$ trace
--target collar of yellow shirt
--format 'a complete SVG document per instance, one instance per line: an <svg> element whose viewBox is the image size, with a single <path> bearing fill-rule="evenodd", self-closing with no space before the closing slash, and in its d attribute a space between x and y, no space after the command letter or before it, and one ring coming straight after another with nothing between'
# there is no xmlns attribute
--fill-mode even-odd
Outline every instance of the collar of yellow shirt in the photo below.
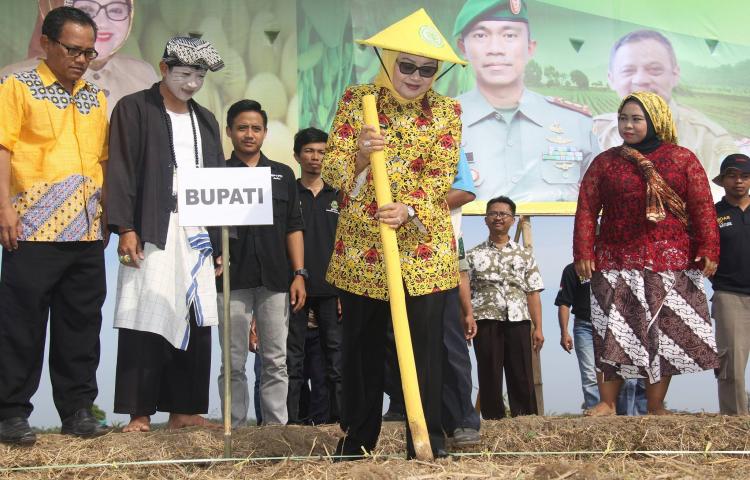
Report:
<svg viewBox="0 0 750 480"><path fill-rule="evenodd" d="M62 85L46 63L46 61L42 60L37 68L38 73L44 87L47 88L51 86L56 82ZM72 92L72 96L76 95L80 89L87 85L87 83L82 77L74 83Z"/></svg>

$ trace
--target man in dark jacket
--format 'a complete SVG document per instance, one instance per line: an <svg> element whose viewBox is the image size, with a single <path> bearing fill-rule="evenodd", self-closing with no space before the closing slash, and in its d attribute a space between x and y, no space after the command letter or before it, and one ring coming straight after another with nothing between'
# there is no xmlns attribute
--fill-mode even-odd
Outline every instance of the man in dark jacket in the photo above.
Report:
<svg viewBox="0 0 750 480"><path fill-rule="evenodd" d="M178 226L176 176L178 169L222 167L224 163L218 124L214 116L191 99L203 84L207 70L215 71L223 67L222 59L208 42L190 37L174 37L167 43L160 66L163 79L149 89L126 96L115 107L112 117L107 213L110 229L119 233L118 253L121 266L119 271L115 325L119 329L114 412L131 414L131 421L122 431L144 432L150 430L150 418L157 410L170 412L168 427L205 426L209 422L198 414L207 413L210 376L211 325L218 325L213 257L219 254L217 229Z"/></svg>

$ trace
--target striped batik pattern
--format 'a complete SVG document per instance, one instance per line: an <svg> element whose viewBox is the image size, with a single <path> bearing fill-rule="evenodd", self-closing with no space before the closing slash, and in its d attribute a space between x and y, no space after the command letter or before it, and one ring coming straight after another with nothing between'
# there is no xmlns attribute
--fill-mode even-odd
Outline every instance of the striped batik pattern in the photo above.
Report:
<svg viewBox="0 0 750 480"><path fill-rule="evenodd" d="M701 371L718 367L719 363L701 272L697 270L657 272L647 270L608 270L594 273L591 280L591 309L592 321L595 331L594 344L597 367L604 375L605 381L620 378L648 378L651 383L659 382L661 377Z"/></svg>

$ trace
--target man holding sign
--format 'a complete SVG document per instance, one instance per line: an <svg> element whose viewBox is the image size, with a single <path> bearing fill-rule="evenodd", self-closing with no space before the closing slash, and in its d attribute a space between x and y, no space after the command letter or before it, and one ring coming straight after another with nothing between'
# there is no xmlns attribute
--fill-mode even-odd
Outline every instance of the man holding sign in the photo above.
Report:
<svg viewBox="0 0 750 480"><path fill-rule="evenodd" d="M264 424L286 424L288 420L287 402L288 378L286 361L290 303L295 314L305 303L305 279L309 276L304 266L303 223L297 184L291 168L281 163L270 160L260 151L267 133L267 115L258 102L251 100L239 100L228 109L226 133L232 140L234 150L226 165L233 168L270 168L273 209L273 225L238 226L237 238L230 240L231 282L230 308L232 343L221 348L231 348L232 404L232 425L236 427L245 425L250 402L245 368L248 352L248 342L252 317L256 317L261 367L260 391L262 420ZM219 387L223 405L224 367L219 377Z"/></svg>
<svg viewBox="0 0 750 480"><path fill-rule="evenodd" d="M167 43L160 66L163 79L149 89L124 97L113 110L110 138L110 163L107 187L110 201L107 205L110 229L119 233L118 253L120 264L114 326L119 329L114 412L130 414L131 420L123 432L144 432L150 430L150 418L157 410L170 412L168 428L209 425L199 414L207 412L210 375L211 327L218 324L213 256L220 260L218 229L178 226L177 203L177 170L224 166L218 123L212 113L191 99L202 86L207 70L215 71L223 68L223 62L211 44L198 38L174 37Z"/></svg>

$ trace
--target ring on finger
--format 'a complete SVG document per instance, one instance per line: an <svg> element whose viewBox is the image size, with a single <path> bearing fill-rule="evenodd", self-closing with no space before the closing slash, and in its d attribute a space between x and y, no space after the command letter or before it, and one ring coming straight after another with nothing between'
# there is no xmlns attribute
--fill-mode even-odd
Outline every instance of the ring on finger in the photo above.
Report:
<svg viewBox="0 0 750 480"><path fill-rule="evenodd" d="M369 147L371 146L371 142L370 140L366 140L363 142L363 146L365 147Z"/></svg>
<svg viewBox="0 0 750 480"><path fill-rule="evenodd" d="M127 254L119 256L119 262L123 264L130 263L132 259L131 258L129 254Z"/></svg>

